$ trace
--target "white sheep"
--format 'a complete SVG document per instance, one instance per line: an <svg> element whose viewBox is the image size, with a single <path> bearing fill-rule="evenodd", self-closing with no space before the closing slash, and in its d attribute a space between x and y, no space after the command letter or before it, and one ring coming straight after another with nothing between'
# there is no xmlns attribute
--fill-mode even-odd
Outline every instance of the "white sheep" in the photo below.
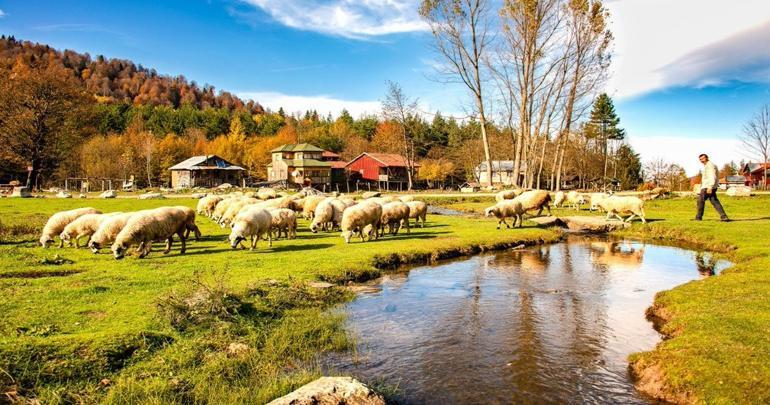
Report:
<svg viewBox="0 0 770 405"><path fill-rule="evenodd" d="M287 239L292 239L296 238L296 232L297 224L295 211L287 208L272 208L267 211L271 214L272 220L272 228L276 233L276 239L281 238L281 232L283 231Z"/></svg>
<svg viewBox="0 0 770 405"><path fill-rule="evenodd" d="M414 196L408 195L403 195L405 196L401 196L397 199L400 200L402 202L406 203L414 201Z"/></svg>
<svg viewBox="0 0 770 405"><path fill-rule="evenodd" d="M349 208L344 211L340 227L342 232L341 236L344 238L346 243L349 243L354 233L359 233L362 241L365 241L365 235L368 235L368 240L376 239L382 214L382 207L379 203L365 201Z"/></svg>
<svg viewBox="0 0 770 405"><path fill-rule="evenodd" d="M239 245L243 248L242 242L248 239L250 240L250 250L256 250L257 241L264 235L267 235L269 246L272 247L272 215L265 209L252 206L240 213L236 216L231 224L231 232L228 239L232 248L236 249Z"/></svg>
<svg viewBox="0 0 770 405"><path fill-rule="evenodd" d="M223 200L223 197L214 195L210 195L202 198L198 201L196 212L200 214L210 217L213 213L215 208L219 202Z"/></svg>
<svg viewBox="0 0 770 405"><path fill-rule="evenodd" d="M335 208L331 201L339 201L332 198L326 198L318 204L314 212L310 227L311 232L316 233L320 229L326 230L327 224L334 220Z"/></svg>
<svg viewBox="0 0 770 405"><path fill-rule="evenodd" d="M554 195L552 199L553 201L552 203L553 207L560 207L566 200L566 194L562 191L557 191Z"/></svg>
<svg viewBox="0 0 770 405"><path fill-rule="evenodd" d="M42 247L47 248L48 244L53 242L55 237L59 235L67 225L81 216L88 214L100 214L100 211L90 207L82 208L59 212L51 216L46 223L43 229L41 237L39 239L39 243ZM63 247L63 242L65 241L60 240L59 248Z"/></svg>
<svg viewBox="0 0 770 405"><path fill-rule="evenodd" d="M129 218L137 212L127 212L111 216L103 221L92 236L88 243L88 247L92 250L93 253L98 253L101 248L113 242L118 234L125 226Z"/></svg>
<svg viewBox="0 0 770 405"><path fill-rule="evenodd" d="M181 243L180 255L186 252L186 239L190 231L194 231L197 238L201 235L195 223L195 211L188 207L178 206L176 207L163 207L139 212L129 218L126 224L116 237L111 249L116 259L122 259L130 246L138 244L139 258L145 258L151 251L153 241L166 241L166 247L163 253L167 254L171 249L174 234L180 237Z"/></svg>
<svg viewBox="0 0 770 405"><path fill-rule="evenodd" d="M410 209L408 205L400 201L394 201L384 204L382 207L382 214L380 222L380 234L384 235L386 225L388 228L388 232L393 235L397 234L403 221L408 235L410 232L410 227L409 223Z"/></svg>
<svg viewBox="0 0 770 405"><path fill-rule="evenodd" d="M585 197L581 194L574 190L567 193L566 199L569 207L576 210L580 210L582 204L585 204Z"/></svg>
<svg viewBox="0 0 770 405"><path fill-rule="evenodd" d="M318 205L328 197L321 195L310 195L305 198L303 204L303 217L307 219L312 219L315 213L315 211Z"/></svg>
<svg viewBox="0 0 770 405"><path fill-rule="evenodd" d="M261 200L254 198L243 198L239 200L230 204L226 211L217 222L222 228L226 227L241 210L246 206L255 204L260 203Z"/></svg>
<svg viewBox="0 0 770 405"><path fill-rule="evenodd" d="M644 210L644 201L638 197L630 196L611 196L602 199L598 204L600 208L607 212L607 220L614 216L624 222L630 222L635 217L639 217L643 223L646 223L646 218ZM625 214L630 213L631 215L624 220L619 214Z"/></svg>
<svg viewBox="0 0 770 405"><path fill-rule="evenodd" d="M505 224L507 228L516 227L517 221L520 228L523 222L523 216L526 211L521 202L517 198L512 200L504 200L499 202L493 206L486 208L484 212L486 217L494 217L498 218L497 229L500 229L500 225L501 223ZM509 226L506 220L508 218L514 218L512 226Z"/></svg>
<svg viewBox="0 0 770 405"><path fill-rule="evenodd" d="M101 214L86 214L79 217L72 222L68 224L60 234L60 239L71 247L73 239L76 248L80 248L80 240L83 236L90 238L105 220L115 215L122 214L119 212L115 213Z"/></svg>
<svg viewBox="0 0 770 405"><path fill-rule="evenodd" d="M610 193L606 193L600 192L602 193L593 193L589 194L589 200L590 210L593 211L600 209L600 202L604 199L610 197L611 195Z"/></svg>
<svg viewBox="0 0 770 405"><path fill-rule="evenodd" d="M514 199L520 202L525 211L531 211L537 209L538 211L535 216L540 216L544 208L548 210L549 215L551 215L550 203L551 199L550 195L547 191L541 190L530 190L522 193Z"/></svg>
<svg viewBox="0 0 770 405"><path fill-rule="evenodd" d="M231 205L239 201L240 201L241 197L237 197L232 195L228 195L216 204L215 208L210 218L216 222L222 217Z"/></svg>
<svg viewBox="0 0 770 405"><path fill-rule="evenodd" d="M422 201L410 201L405 203L409 206L410 211L409 216L410 219L415 218L415 226L425 227L426 218L427 214L427 204Z"/></svg>
<svg viewBox="0 0 770 405"><path fill-rule="evenodd" d="M271 188L260 188L257 193L256 197L260 199L261 200L266 200L273 199L277 198L277 194L275 190Z"/></svg>
<svg viewBox="0 0 770 405"><path fill-rule="evenodd" d="M390 196L386 196L382 197L372 197L364 200L368 201L372 201L382 205L392 202L396 201L396 199Z"/></svg>

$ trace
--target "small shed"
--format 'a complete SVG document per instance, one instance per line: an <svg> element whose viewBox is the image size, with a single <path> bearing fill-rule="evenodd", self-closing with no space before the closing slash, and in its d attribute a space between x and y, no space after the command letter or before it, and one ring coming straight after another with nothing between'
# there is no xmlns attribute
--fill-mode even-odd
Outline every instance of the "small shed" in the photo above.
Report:
<svg viewBox="0 0 770 405"><path fill-rule="evenodd" d="M346 165L346 169L350 172L351 179L373 182L377 182L381 187L390 188L394 186L402 186L406 184L408 180L407 176L408 164L407 159L400 155L387 153L374 153L364 152L352 160ZM420 165L414 162L413 166L416 170Z"/></svg>
<svg viewBox="0 0 770 405"><path fill-rule="evenodd" d="M492 170L492 184L499 185L499 184L506 185L521 184L524 180L526 170L526 166L525 162L520 162L519 173L519 179L518 184L514 178L513 172L515 162L512 160L491 160ZM478 179L480 184L489 184L486 161L481 161L474 169L476 178Z"/></svg>
<svg viewBox="0 0 770 405"><path fill-rule="evenodd" d="M192 157L169 168L172 173L171 180L171 184L172 188L181 188L204 187L211 188L220 186L221 184L228 183L234 185L243 185L245 169L239 166L235 165L216 155L202 155Z"/></svg>

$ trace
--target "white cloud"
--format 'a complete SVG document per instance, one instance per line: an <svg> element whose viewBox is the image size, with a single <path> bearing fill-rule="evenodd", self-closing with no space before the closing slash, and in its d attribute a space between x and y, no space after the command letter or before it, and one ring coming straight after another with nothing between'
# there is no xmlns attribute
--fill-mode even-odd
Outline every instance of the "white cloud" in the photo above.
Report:
<svg viewBox="0 0 770 405"><path fill-rule="evenodd" d="M427 25L421 20L417 12L418 8L418 0L333 0L329 1L317 0L240 0L262 10L280 23L292 28L351 38L359 39L390 34L420 31L427 29Z"/></svg>
<svg viewBox="0 0 770 405"><path fill-rule="evenodd" d="M2 18L6 15L2 9L0 9L0 18Z"/></svg>
<svg viewBox="0 0 770 405"><path fill-rule="evenodd" d="M615 59L613 63L613 74L607 90L622 98L677 85L703 85L729 80L754 80L763 73L767 74L767 65L757 66L756 60L766 60L767 52L768 31L760 28L770 21L770 0L741 0L729 3L713 0L621 0L607 3L612 15L612 29L615 36ZM718 61L712 58L726 48L740 43L740 57L733 60ZM727 59L738 55L734 52L721 57Z"/></svg>
<svg viewBox="0 0 770 405"><path fill-rule="evenodd" d="M684 168L689 176L697 175L701 166L698 160L698 155L705 152L719 167L733 160L736 164L742 160L750 160L741 153L742 148L739 139L715 139L711 138L697 139L681 136L645 136L643 137L630 137L629 142L635 151L640 154L644 164L660 158L668 162L678 164Z"/></svg>
<svg viewBox="0 0 770 405"><path fill-rule="evenodd" d="M366 114L379 114L381 110L381 106L380 101L375 100L367 101L356 101L340 99L327 95L305 96L293 95L289 95L276 92L242 92L237 95L245 99L251 99L276 112L281 107L288 114L299 112L303 113L308 110L316 110L321 116L325 116L330 113L336 117L343 109L347 109L350 114L354 117L358 117Z"/></svg>

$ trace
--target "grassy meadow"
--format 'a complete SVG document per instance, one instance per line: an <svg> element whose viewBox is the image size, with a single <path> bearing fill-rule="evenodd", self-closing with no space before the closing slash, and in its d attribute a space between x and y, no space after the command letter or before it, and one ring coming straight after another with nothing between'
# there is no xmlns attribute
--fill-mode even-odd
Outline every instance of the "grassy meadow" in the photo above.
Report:
<svg viewBox="0 0 770 405"><path fill-rule="evenodd" d="M339 314L327 309L352 297L344 288L316 288L306 283L321 280L338 284L375 277L384 269L412 261L417 263L524 242L557 241L560 232L529 227L519 230L496 231L493 220L429 215L427 227L366 243L355 240L347 246L337 232L311 234L302 219L296 240L275 240L271 249L261 240L256 251L232 250L226 242L227 231L203 216L197 220L204 236L201 241L189 241L186 255L178 254L179 243L165 256L159 243L146 260L130 256L117 262L107 251L96 255L84 248L38 248L35 241L50 213L90 205L105 212L135 210L166 205L196 205L196 199L145 200L127 199L0 199L0 347L0 393L13 400L37 398L44 402L166 403L171 402L261 403L286 393L320 375L315 359L320 352L350 348Z"/></svg>

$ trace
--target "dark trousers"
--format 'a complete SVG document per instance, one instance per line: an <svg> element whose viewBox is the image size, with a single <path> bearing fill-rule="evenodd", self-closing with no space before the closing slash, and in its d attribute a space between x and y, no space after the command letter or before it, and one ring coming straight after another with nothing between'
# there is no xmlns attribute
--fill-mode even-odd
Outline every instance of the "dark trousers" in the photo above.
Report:
<svg viewBox="0 0 770 405"><path fill-rule="evenodd" d="M716 192L717 188L713 188L709 194L705 194L707 189L701 189L698 197L697 204L697 210L696 219L702 219L704 213L705 201L709 200L719 215L721 219L726 219L727 216L720 202L717 197Z"/></svg>

